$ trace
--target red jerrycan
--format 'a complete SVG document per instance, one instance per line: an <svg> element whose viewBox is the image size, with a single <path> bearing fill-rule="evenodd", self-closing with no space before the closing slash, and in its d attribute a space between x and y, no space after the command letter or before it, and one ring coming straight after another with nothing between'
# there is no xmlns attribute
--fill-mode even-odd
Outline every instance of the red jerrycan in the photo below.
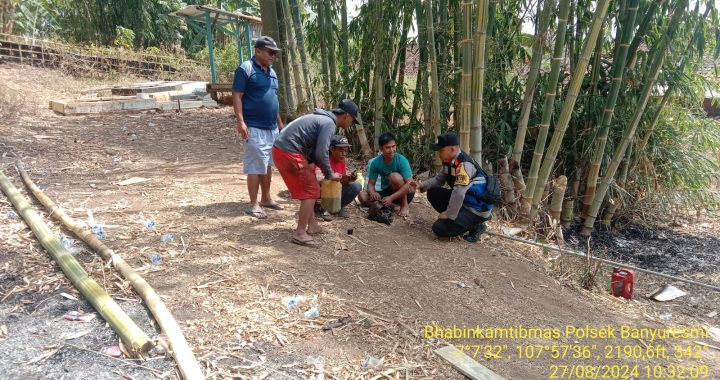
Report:
<svg viewBox="0 0 720 380"><path fill-rule="evenodd" d="M634 284L635 280L634 271L627 269L615 267L613 270L611 277L611 286L613 295L617 297L621 296L627 299L632 299L634 290Z"/></svg>

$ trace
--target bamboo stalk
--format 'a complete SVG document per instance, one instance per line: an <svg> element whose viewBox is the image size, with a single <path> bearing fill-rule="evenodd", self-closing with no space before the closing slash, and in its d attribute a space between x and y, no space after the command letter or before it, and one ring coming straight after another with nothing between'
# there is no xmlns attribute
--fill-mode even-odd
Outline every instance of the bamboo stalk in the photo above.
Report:
<svg viewBox="0 0 720 380"><path fill-rule="evenodd" d="M459 130L459 134L461 149L466 152L470 151L471 100L473 79L472 76L472 64L473 58L472 54L471 33L472 27L471 23L472 9L472 2L468 0L462 0L461 8L459 11L462 16L462 38L460 42L461 58L462 56L461 67L462 70L460 82L460 102L459 112L460 117Z"/></svg>
<svg viewBox="0 0 720 380"><path fill-rule="evenodd" d="M563 175L557 178L553 186L553 192L550 204L550 214L551 218L557 221L560 219L565 192L567 185L567 177Z"/></svg>
<svg viewBox="0 0 720 380"><path fill-rule="evenodd" d="M503 156L499 161L498 174L500 180L503 197L503 201L507 204L512 205L516 203L516 195L515 188L512 176L510 174L509 166L507 157Z"/></svg>
<svg viewBox="0 0 720 380"><path fill-rule="evenodd" d="M40 243L59 266L71 282L102 316L134 354L142 354L146 352L152 347L152 343L148 337L133 321L95 280L91 278L78 262L33 209L28 201L9 180L0 169L0 187L36 236Z"/></svg>
<svg viewBox="0 0 720 380"><path fill-rule="evenodd" d="M437 68L437 57L434 34L434 27L432 7L432 0L425 0L426 4L426 13L425 17L427 22L427 34L429 54L428 64L430 72L430 76L432 84L431 93L431 121L430 125L432 130L433 139L441 134L440 119L439 83ZM441 163L439 158L435 154L433 165L436 173L440 171Z"/></svg>
<svg viewBox="0 0 720 380"><path fill-rule="evenodd" d="M511 172L515 190L518 196L525 191L526 187L523 177L521 168L519 163L512 161L510 164L510 172Z"/></svg>
<svg viewBox="0 0 720 380"><path fill-rule="evenodd" d="M72 218L59 206L40 190L25 171L21 163L18 163L17 168L25 184L35 197L45 208L47 212L64 225L96 252L107 262L112 263L113 267L129 282L147 305L167 338L173 356L184 379L204 379L204 375L195 357L178 324L172 314L152 287L128 264L101 241L90 231Z"/></svg>
<svg viewBox="0 0 720 380"><path fill-rule="evenodd" d="M349 65L348 34L347 6L347 0L340 0L341 28L340 48L341 50L341 61L342 65L341 72L341 77L343 82L343 86L348 86L348 76L350 68Z"/></svg>
<svg viewBox="0 0 720 380"><path fill-rule="evenodd" d="M613 71L611 89L605 103L600 124L600 128L595 143L588 174L583 204L583 217L586 215L594 199L595 195L597 182L608 136L615 107L621 87L623 87L622 80L625 73L625 63L627 56L629 43L632 37L638 5L638 0L629 0L627 6L625 17L619 27L621 28L621 38L616 48L616 53L613 62Z"/></svg>
<svg viewBox="0 0 720 380"><path fill-rule="evenodd" d="M646 108L652 89L657 79L664 60L666 56L666 50L684 13L687 2L687 0L681 0L672 16L667 29L658 43L658 47L651 61L651 66L648 72L648 77L644 85L632 118L626 126L619 144L615 152L605 175L599 187L594 201L585 220L581 233L584 236L589 236L592 232L595 221L605 196L620 164L625 154L625 152L633 137Z"/></svg>
<svg viewBox="0 0 720 380"><path fill-rule="evenodd" d="M572 114L589 61L591 55L595 47L600 30L604 22L609 4L609 0L598 0L597 7L593 19L592 27L583 47L583 51L572 77L561 112L555 127L555 131L539 171L538 178L534 193L532 196L532 205L529 216L529 220L533 221L537 215L545 185L547 183L551 170L554 165Z"/></svg>
<svg viewBox="0 0 720 380"><path fill-rule="evenodd" d="M328 50L328 61L330 72L330 85L332 89L336 88L337 82L337 71L335 47L335 39L334 37L335 33L333 11L330 0L323 0L323 4L325 7L324 17L325 15L325 27L323 32L327 38Z"/></svg>
<svg viewBox="0 0 720 380"><path fill-rule="evenodd" d="M375 0L375 11L378 16L375 21L375 30L380 40L376 41L374 53L375 57L374 78L373 82L374 86L375 99L374 108L374 142L375 152L380 149L378 141L378 137L382 133L383 117L384 92L385 88L385 77L384 73L385 67L385 58L382 54L384 50L383 31L384 24L383 23L384 18L382 14L383 0Z"/></svg>
<svg viewBox="0 0 720 380"><path fill-rule="evenodd" d="M312 109L305 98L305 93L303 87L303 83L301 78L302 66L297 49L295 34L291 18L289 2L288 0L280 0L283 14L283 19L287 36L288 47L291 63L292 61L292 73L295 85L295 92L297 99L297 109L292 111L303 113L310 112Z"/></svg>
<svg viewBox="0 0 720 380"><path fill-rule="evenodd" d="M563 208L561 216L561 220L563 228L569 228L572 222L574 214L575 201L577 198L579 191L581 174L581 169L577 167L575 174L575 178L572 183L569 197L566 197L563 203Z"/></svg>
<svg viewBox="0 0 720 380"><path fill-rule="evenodd" d="M657 10L666 0L654 0L647 9L635 35L630 45L626 65L629 70L633 70L637 61L637 51L645 36L648 31Z"/></svg>
<svg viewBox="0 0 720 380"><path fill-rule="evenodd" d="M483 133L482 115L483 107L483 92L485 80L485 69L486 63L485 48L487 36L487 26L488 0L479 0L477 4L477 9L474 53L473 62L474 60L473 77L472 100L471 119L472 117L470 144L470 152L472 157L478 162L482 162L482 157L483 143L482 145ZM513 190L512 198L514 203L515 194ZM509 184L512 185L512 179Z"/></svg>
<svg viewBox="0 0 720 380"><path fill-rule="evenodd" d="M427 76L425 75L427 71L427 45L425 35L426 26L422 4L422 0L414 0L415 4L415 12L417 24L417 43L419 59L418 69L416 79L416 89L413 101L411 115L411 119L418 119L420 110L427 104L423 102L426 92ZM422 116L427 118L427 113ZM431 135L431 133L426 133L426 135Z"/></svg>
<svg viewBox="0 0 720 380"><path fill-rule="evenodd" d="M329 61L328 52L326 30L325 25L326 19L324 15L325 11L324 0L317 0L316 3L317 16L316 20L319 33L320 56L322 73L321 71L323 87L323 96L325 98L325 103L328 103L328 99L326 98L329 94L331 89Z"/></svg>
<svg viewBox="0 0 720 380"><path fill-rule="evenodd" d="M550 12L555 3L554 0L546 0L539 17L539 27L534 39L531 62L531 67L525 85L525 90L516 135L513 152L512 161L520 164L521 161L529 117L532 106L538 78L550 21ZM538 6L542 2L538 1Z"/></svg>
<svg viewBox="0 0 720 380"><path fill-rule="evenodd" d="M659 105L655 111L654 117L645 129L645 133L637 145L637 157L641 157L658 122L661 114L668 102L676 87L673 83L668 86ZM690 48L696 45L696 43L700 37L703 30L703 24L698 24L694 30L692 39L685 49L681 57L681 61L677 71L681 73L683 72L688 59L690 56ZM707 7L702 17L704 19L708 17L711 8ZM636 163L631 166L635 167Z"/></svg>
<svg viewBox="0 0 720 380"><path fill-rule="evenodd" d="M392 72L392 78L396 78L394 88L395 103L392 109L391 115L391 125L394 129L401 121L403 105L405 89L405 72L407 48L408 35L412 21L412 6L408 6L402 10L403 14L402 32L400 36L400 40L398 44L398 50Z"/></svg>
<svg viewBox="0 0 720 380"><path fill-rule="evenodd" d="M528 173L524 195L522 201L522 208L521 212L526 216L530 216L531 207L541 165L551 121L555 108L555 101L558 85L558 81L563 55L565 38L566 34L565 32L569 10L569 0L560 0L557 29L550 74L549 74L544 106L540 124L538 124L538 133L530 169ZM544 183L539 188L544 189Z"/></svg>
<svg viewBox="0 0 720 380"><path fill-rule="evenodd" d="M312 108L316 106L317 102L315 98L310 71L308 64L308 60L305 46L305 42L298 2L301 0L289 0L295 34L297 41L302 66L302 70L305 87L308 92L308 97L311 101Z"/></svg>

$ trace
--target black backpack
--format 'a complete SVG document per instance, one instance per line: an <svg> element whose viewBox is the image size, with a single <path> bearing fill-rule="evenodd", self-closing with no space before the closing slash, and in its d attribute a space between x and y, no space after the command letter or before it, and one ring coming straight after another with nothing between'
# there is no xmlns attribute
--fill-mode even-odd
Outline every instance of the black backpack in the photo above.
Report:
<svg viewBox="0 0 720 380"><path fill-rule="evenodd" d="M502 203L501 190L500 183L496 176L489 175L481 169L482 173L486 175L486 189L481 198L484 201L493 205L497 205Z"/></svg>
<svg viewBox="0 0 720 380"><path fill-rule="evenodd" d="M464 160L471 162L476 169L477 170L476 177L481 174L485 176L486 180L486 189L480 199L485 202L494 205L502 204L501 189L500 182L496 176L490 175L485 172L482 168L471 156L467 154L464 151L460 153L464 156Z"/></svg>

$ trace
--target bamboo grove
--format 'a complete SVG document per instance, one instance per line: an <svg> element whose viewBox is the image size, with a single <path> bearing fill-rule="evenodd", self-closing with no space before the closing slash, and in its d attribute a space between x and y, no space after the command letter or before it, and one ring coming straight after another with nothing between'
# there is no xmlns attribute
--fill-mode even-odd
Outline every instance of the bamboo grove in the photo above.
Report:
<svg viewBox="0 0 720 380"><path fill-rule="evenodd" d="M370 0L351 2L344 0L260 0L257 7L254 2L213 2L212 6L239 7L247 14L259 9L264 33L273 36L284 48L274 65L281 81L281 113L289 120L318 106L327 107L346 96L359 103L364 123L351 137L365 158L377 149L374 137L391 130L399 137L400 150L410 159L416 172L433 171L437 166L429 147L437 134L450 129L460 134L462 147L501 179L504 202L497 215L539 228L554 224L579 227L586 237L600 224L610 224L614 217L650 219L672 217L681 213L717 211L720 138L719 122L707 117L703 106L718 90L717 58L720 53L718 15L714 0Z"/></svg>
<svg viewBox="0 0 720 380"><path fill-rule="evenodd" d="M567 227L580 220L582 234L588 236L598 222L609 224L614 216L635 217L671 217L685 211L717 210L718 150L720 146L720 126L706 116L702 106L706 94L717 90L715 64L718 54L718 14L713 1L663 0L553 0L527 1L449 0L399 1L371 0L359 6L357 16L348 21L347 3L324 0L311 0L295 17L296 40L305 42L310 60L292 65L311 69L313 79L306 89L305 99L311 99L311 88L318 89L314 104L325 105L344 95L358 100L369 128L360 138L390 130L400 137L400 146L420 172L434 167L428 145L440 131L453 130L460 134L462 147L500 177L504 192L502 215L536 227L547 225L546 218ZM524 32L528 24L534 28L534 33ZM289 46L287 36L277 36Z"/></svg>

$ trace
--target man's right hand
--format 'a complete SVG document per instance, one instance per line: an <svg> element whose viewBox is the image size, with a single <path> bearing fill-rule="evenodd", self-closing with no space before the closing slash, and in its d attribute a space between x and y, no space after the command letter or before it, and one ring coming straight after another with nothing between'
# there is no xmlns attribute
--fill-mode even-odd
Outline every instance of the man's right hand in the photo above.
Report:
<svg viewBox="0 0 720 380"><path fill-rule="evenodd" d="M244 121L239 121L237 124L237 130L240 137L242 139L246 141L248 140L248 128Z"/></svg>
<svg viewBox="0 0 720 380"><path fill-rule="evenodd" d="M331 177L328 179L335 181L341 181L342 177L342 175L338 173L333 173Z"/></svg>
<svg viewBox="0 0 720 380"><path fill-rule="evenodd" d="M378 201L382 198L380 194L377 191L373 190L368 190L368 193L370 197L373 201Z"/></svg>

